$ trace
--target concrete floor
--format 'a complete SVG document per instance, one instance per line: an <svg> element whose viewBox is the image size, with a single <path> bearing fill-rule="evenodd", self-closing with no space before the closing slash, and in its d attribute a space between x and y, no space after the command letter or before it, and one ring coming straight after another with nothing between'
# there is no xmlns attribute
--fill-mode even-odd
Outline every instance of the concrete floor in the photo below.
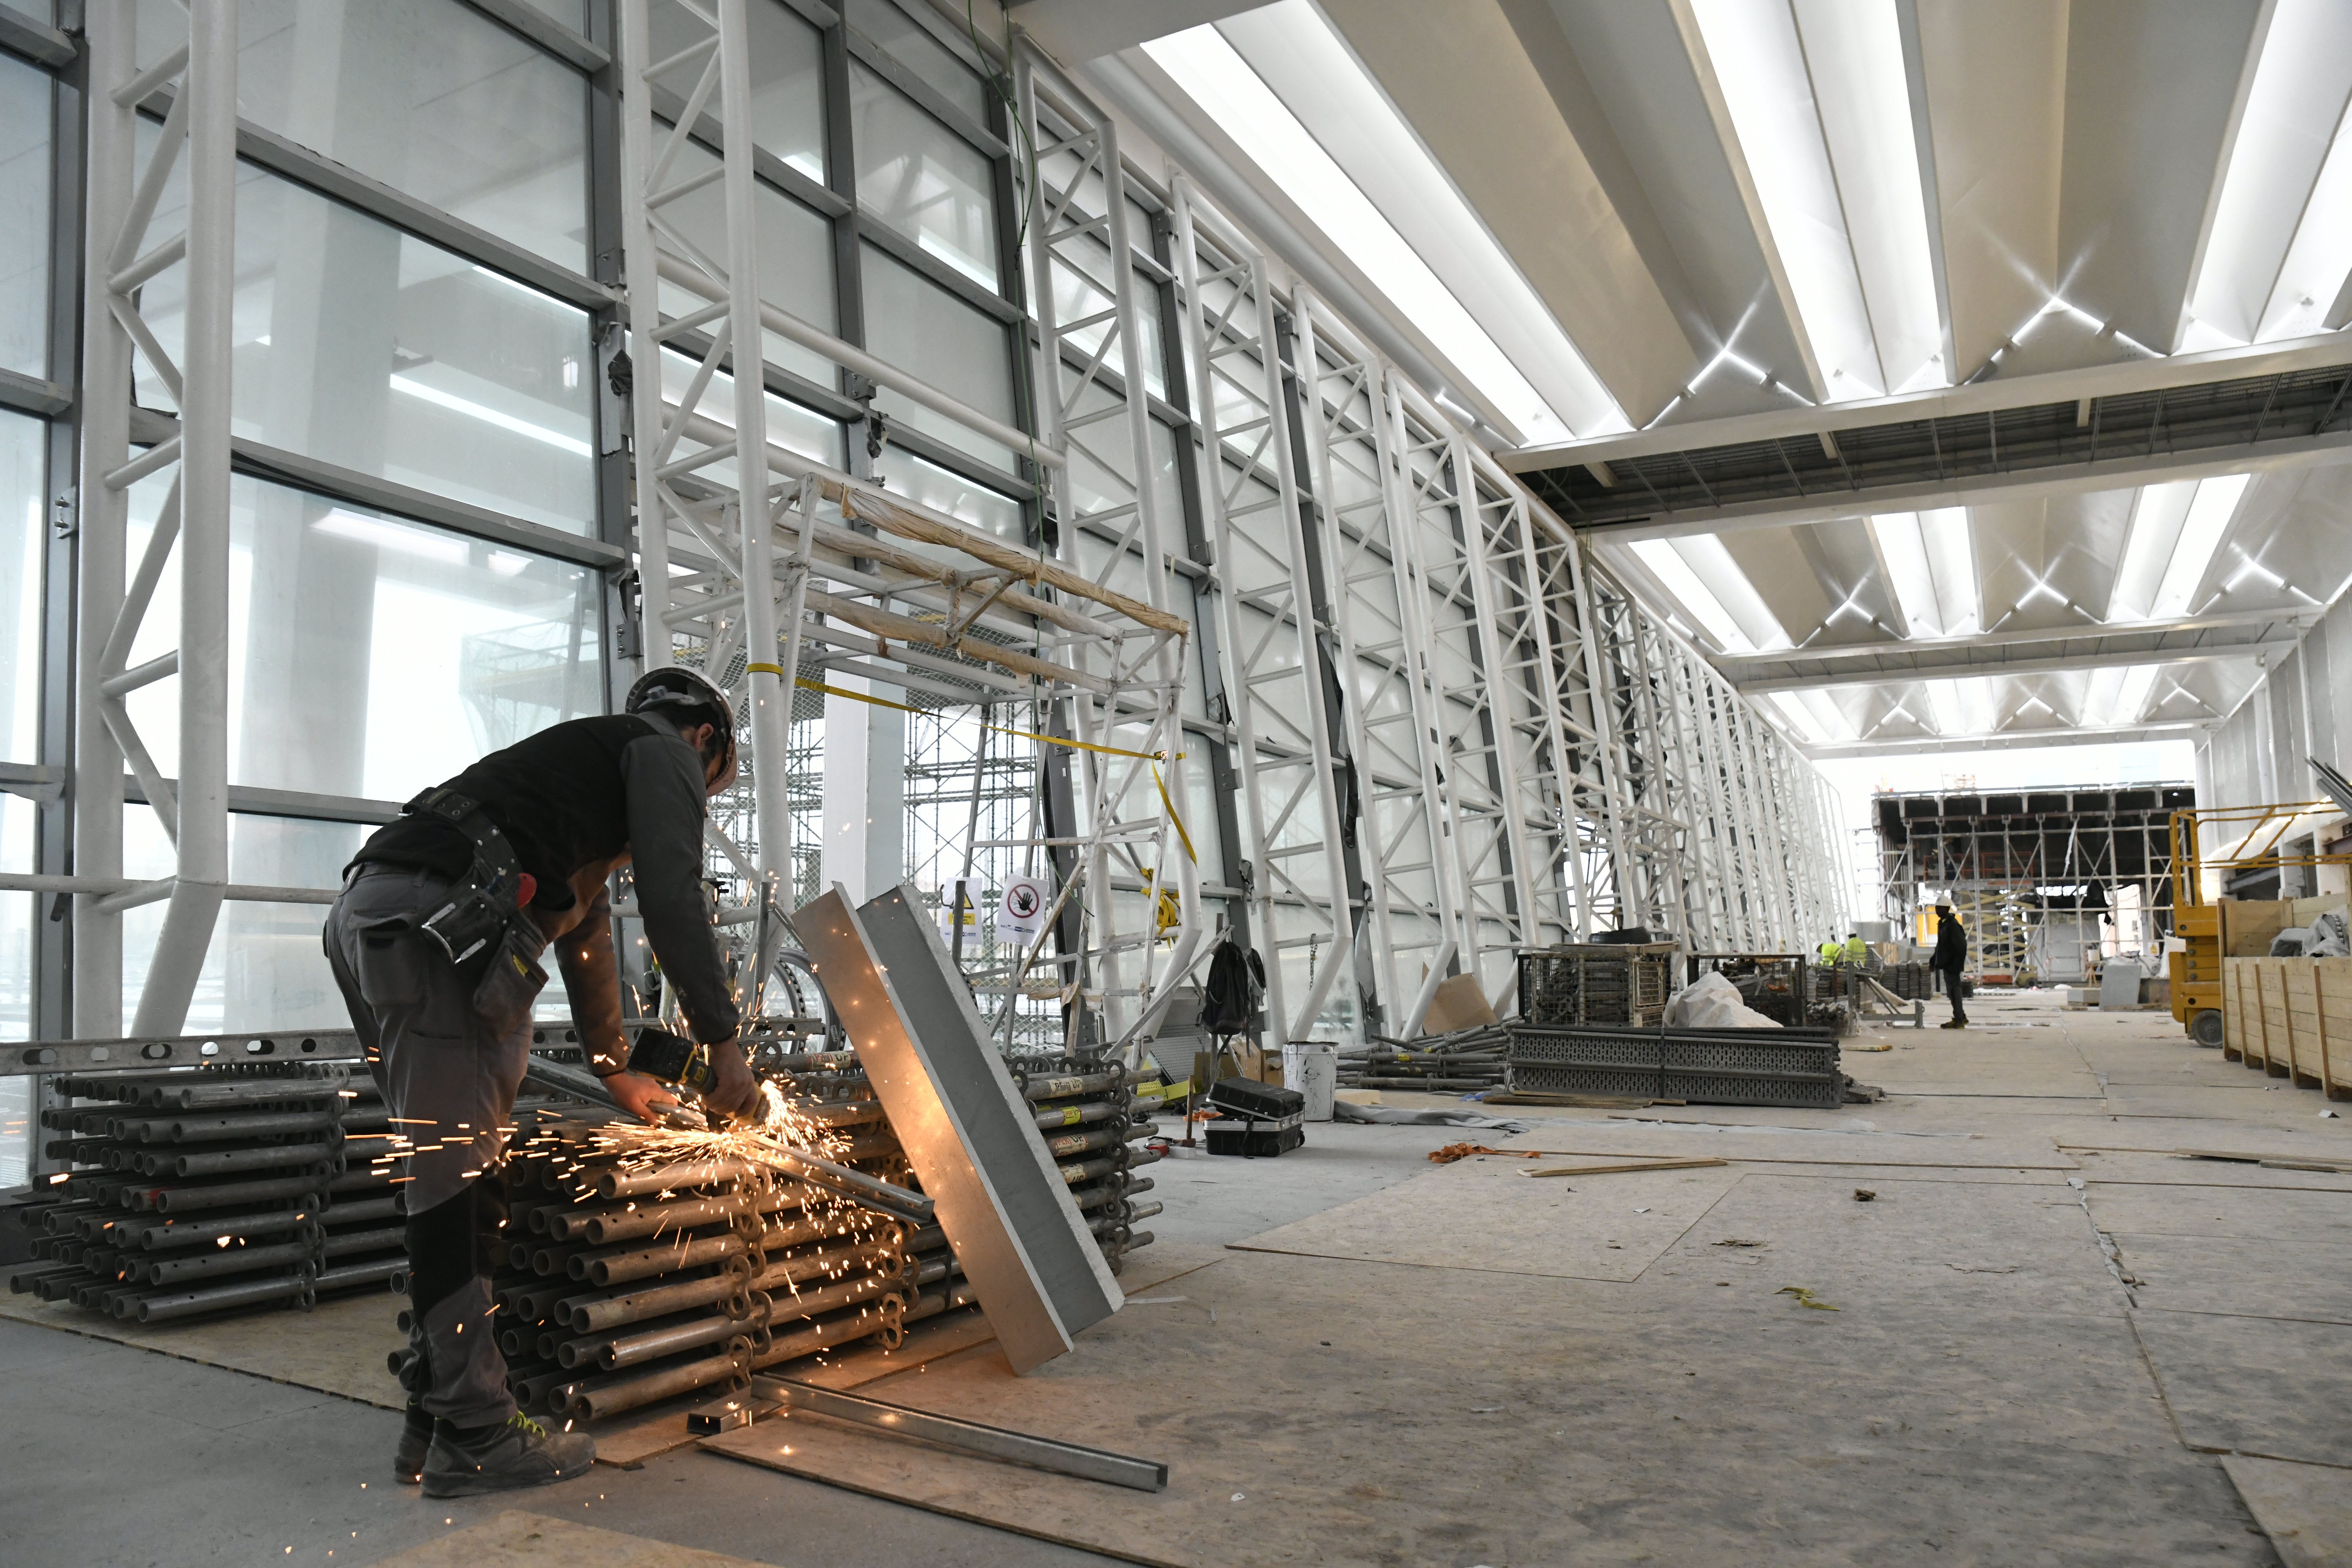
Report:
<svg viewBox="0 0 2352 1568"><path fill-rule="evenodd" d="M2177 1159L2182 1147L2352 1160L2352 1121L2322 1118L2324 1100L2186 1044L2166 1016L2063 1014L2045 997L1986 998L1969 1035L1889 1030L1846 1065L1891 1098L1832 1114L1658 1107L1633 1117L1513 1108L1537 1147L1720 1151L1735 1173L1691 1226L1618 1276L1586 1268L1544 1232L1518 1237L1506 1272L1472 1279L1417 1263L1403 1224L1388 1261L1316 1252L1314 1217L1361 1200L1414 1212L1397 1184L1432 1172L1426 1152L1473 1134L1444 1128L1327 1126L1278 1162L1174 1158L1154 1167L1162 1244L1203 1269L1170 1288L1242 1320L1253 1303L1340 1302L1359 1317L1399 1316L1440 1277L1488 1321L1462 1323L1463 1377L1516 1378L1509 1399L1475 1393L1430 1407L1451 1371L1442 1350L1315 1367L1273 1332L1213 1341L1214 1357L1265 1382L1422 1381L1393 1430L1446 1521L1396 1521L1376 1473L1355 1489L1361 1531L1320 1531L1302 1548L1261 1533L1141 1542L1165 1562L1421 1563L1536 1568L1561 1562L2280 1563L2221 1465L2224 1453L2269 1456L2333 1479L2352 1465L2352 1176ZM1111 1559L687 1450L544 1491L469 1504L428 1504L383 1476L397 1417L338 1397L28 1325L0 1321L0 1426L15 1441L0 1482L0 1562L163 1564L378 1562L515 1509L772 1564L1076 1564ZM1087 1413L1088 1357L1128 1356L1192 1308L1139 1308L1089 1335L1045 1397L1015 1392L1007 1423L1104 1441L1154 1394L1118 1384ZM1181 1479L1216 1462L1179 1421L1111 1446L1167 1458ZM1478 1493L1479 1471L1523 1450L1558 1456L1504 1489ZM1300 1420L1297 1475L1349 1429ZM1774 1295L1784 1272L1844 1308L1832 1318ZM1222 1247L1287 1226L1289 1257ZM1597 1205L1650 1206L1593 1179L1577 1184ZM1867 1181L1894 1201L1856 1206L1847 1190ZM1952 1169L1880 1165L1911 1149ZM1725 1237L1769 1238L1766 1249L1717 1249ZM1248 1438L1228 1428L1214 1440L1238 1456Z"/></svg>

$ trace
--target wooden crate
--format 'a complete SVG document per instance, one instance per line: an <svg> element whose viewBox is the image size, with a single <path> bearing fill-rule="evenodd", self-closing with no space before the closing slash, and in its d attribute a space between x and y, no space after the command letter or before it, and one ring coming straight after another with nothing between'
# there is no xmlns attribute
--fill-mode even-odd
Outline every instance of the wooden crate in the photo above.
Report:
<svg viewBox="0 0 2352 1568"><path fill-rule="evenodd" d="M2224 1057L2303 1087L2321 1089L2331 1099L2352 1098L2352 959L2242 958L2223 961Z"/></svg>

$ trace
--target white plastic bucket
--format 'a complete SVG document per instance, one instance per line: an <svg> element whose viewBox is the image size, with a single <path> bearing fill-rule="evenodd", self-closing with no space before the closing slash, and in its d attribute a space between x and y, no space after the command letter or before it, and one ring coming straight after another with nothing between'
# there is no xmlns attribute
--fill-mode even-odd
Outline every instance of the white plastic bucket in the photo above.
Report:
<svg viewBox="0 0 2352 1568"><path fill-rule="evenodd" d="M1305 1098L1304 1116L1307 1121L1331 1121L1334 1116L1338 1046L1328 1042L1286 1042L1282 1052L1284 1086L1300 1092Z"/></svg>

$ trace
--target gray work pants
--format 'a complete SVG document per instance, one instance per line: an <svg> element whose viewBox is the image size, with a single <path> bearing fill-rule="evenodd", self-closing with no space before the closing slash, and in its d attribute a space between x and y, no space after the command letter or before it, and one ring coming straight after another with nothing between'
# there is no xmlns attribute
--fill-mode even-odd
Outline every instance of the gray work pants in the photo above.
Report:
<svg viewBox="0 0 2352 1568"><path fill-rule="evenodd" d="M514 1100L523 1077L530 1037L530 1019L500 1037L472 1007L473 982L413 925L445 904L452 884L433 872L368 865L352 875L324 923L323 944L368 1063L394 1120L385 1152L402 1151L410 1256L412 1346L420 1363L415 1386L425 1411L464 1427L502 1423L515 1412L493 1328L489 1262L505 1217L502 1159Z"/></svg>

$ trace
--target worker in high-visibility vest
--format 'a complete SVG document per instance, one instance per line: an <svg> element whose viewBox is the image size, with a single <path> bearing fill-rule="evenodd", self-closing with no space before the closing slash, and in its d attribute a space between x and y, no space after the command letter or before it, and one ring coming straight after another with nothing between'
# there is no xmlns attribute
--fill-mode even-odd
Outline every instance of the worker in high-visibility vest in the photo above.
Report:
<svg viewBox="0 0 2352 1568"><path fill-rule="evenodd" d="M1843 956L1843 945L1833 934L1820 944L1817 950L1818 962L1825 968L1835 967Z"/></svg>
<svg viewBox="0 0 2352 1568"><path fill-rule="evenodd" d="M1857 931L1850 934L1843 946L1843 960L1850 967L1858 969L1866 966L1870 956L1869 946Z"/></svg>

